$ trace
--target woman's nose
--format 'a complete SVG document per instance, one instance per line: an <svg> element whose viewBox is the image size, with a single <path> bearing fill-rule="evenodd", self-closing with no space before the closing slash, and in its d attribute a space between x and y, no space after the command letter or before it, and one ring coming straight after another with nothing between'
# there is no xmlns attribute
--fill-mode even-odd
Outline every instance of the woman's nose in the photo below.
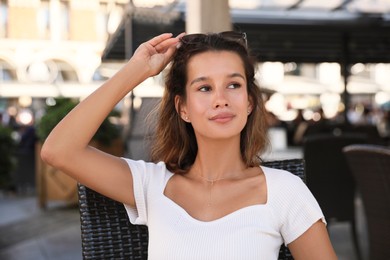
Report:
<svg viewBox="0 0 390 260"><path fill-rule="evenodd" d="M226 97L226 93L222 90L217 90L215 91L214 108L226 107L229 106L228 101Z"/></svg>

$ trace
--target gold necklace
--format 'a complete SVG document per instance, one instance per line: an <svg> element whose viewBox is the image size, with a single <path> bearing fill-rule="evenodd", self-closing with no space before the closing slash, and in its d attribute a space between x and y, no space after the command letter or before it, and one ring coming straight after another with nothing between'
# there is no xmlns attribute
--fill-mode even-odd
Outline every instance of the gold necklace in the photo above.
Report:
<svg viewBox="0 0 390 260"><path fill-rule="evenodd" d="M221 180L228 179L231 177L218 178L216 179L209 179L203 176L199 175L198 176L200 177L204 180L212 185L216 182Z"/></svg>
<svg viewBox="0 0 390 260"><path fill-rule="evenodd" d="M209 192L209 196L208 200L207 205L209 208L212 204L212 189L215 183L218 181L226 179L235 179L236 176L228 177L219 178L215 179L210 179L200 175L196 175L198 176L202 178L202 179L210 184Z"/></svg>

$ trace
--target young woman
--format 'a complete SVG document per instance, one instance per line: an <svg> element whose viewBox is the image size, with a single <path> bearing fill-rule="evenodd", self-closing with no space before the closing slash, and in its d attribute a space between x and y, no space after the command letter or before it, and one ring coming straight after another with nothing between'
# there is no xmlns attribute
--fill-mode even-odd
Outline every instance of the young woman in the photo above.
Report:
<svg viewBox="0 0 390 260"><path fill-rule="evenodd" d="M162 34L140 45L128 63L114 76L81 103L58 124L46 141L42 150L42 159L67 173L78 181L95 190L124 204L132 223L149 225L149 259L277 259L280 245L285 242L296 259L336 259L326 230L324 217L315 199L302 181L291 173L261 166L259 155L266 146L266 119L260 91L254 81L254 64L248 53L245 34L234 32L215 34L200 34L172 37L172 34ZM152 151L152 163L110 156L87 145L104 118L125 95L144 80L161 72L172 61L167 75L165 92L159 107L155 142Z"/></svg>

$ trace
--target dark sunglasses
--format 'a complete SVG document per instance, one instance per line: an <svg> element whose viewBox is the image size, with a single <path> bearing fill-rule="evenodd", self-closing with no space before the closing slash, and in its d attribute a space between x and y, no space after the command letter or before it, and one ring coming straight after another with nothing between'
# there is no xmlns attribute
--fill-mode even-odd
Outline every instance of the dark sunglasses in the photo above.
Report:
<svg viewBox="0 0 390 260"><path fill-rule="evenodd" d="M215 34L225 39L230 41L234 41L239 43L246 47L247 47L247 36L245 32L225 31L226 32L222 32ZM181 38L181 42L185 44L191 44L203 42L210 35L206 34L199 33L195 34L190 34L186 35Z"/></svg>

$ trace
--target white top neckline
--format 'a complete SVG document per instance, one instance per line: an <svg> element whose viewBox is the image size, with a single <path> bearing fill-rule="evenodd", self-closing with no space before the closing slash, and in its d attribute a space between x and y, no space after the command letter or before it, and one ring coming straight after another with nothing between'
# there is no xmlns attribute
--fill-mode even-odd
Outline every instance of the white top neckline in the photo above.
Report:
<svg viewBox="0 0 390 260"><path fill-rule="evenodd" d="M213 220L208 221L204 221L196 218L189 214L188 211L174 201L172 199L165 195L165 190L167 185L169 181L174 175L174 173L170 172L171 175L167 178L164 184L164 188L162 191L162 195L174 209L181 211L184 216L190 220L196 223L203 224L211 224L224 221L225 218L230 218L240 214L242 210L243 211L252 210L258 208L262 208L267 206L269 199L269 191L266 174L262 167L263 166L259 166L262 170L263 173L265 177L267 193L267 203L249 205L238 209L231 212L223 216Z"/></svg>

